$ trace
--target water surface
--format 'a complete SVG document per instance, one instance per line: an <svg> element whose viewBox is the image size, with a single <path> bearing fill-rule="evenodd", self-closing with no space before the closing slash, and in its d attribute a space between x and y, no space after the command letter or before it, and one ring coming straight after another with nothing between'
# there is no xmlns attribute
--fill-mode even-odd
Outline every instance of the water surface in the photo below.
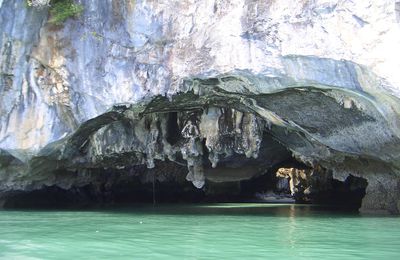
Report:
<svg viewBox="0 0 400 260"><path fill-rule="evenodd" d="M0 259L7 259L227 259L400 259L400 218L394 217L361 216L356 213L349 213L325 210L319 207L296 205L270 204L209 204L207 205L188 205L138 206L128 209L77 211L0 211Z"/></svg>

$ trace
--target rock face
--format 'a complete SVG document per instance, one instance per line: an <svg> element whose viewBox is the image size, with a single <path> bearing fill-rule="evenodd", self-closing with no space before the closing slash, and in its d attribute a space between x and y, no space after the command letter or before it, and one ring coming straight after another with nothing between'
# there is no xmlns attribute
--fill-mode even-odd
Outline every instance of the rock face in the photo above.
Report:
<svg viewBox="0 0 400 260"><path fill-rule="evenodd" d="M122 173L132 171L132 166L145 164L149 168L155 167L158 161L171 161L188 169L187 179L200 189L207 180L218 182L247 179L266 172L270 168L292 156L311 167L318 165L332 172L333 178L343 181L350 176L366 178L368 184L361 210L400 213L399 167L400 145L400 52L396 51L400 43L400 3L396 0L336 1L332 0L302 1L213 0L207 1L79 0L85 11L77 18L68 20L61 26L48 24L48 8L28 8L23 0L0 0L0 192L4 198L17 191L30 191L52 186L70 189L98 181L95 171L113 169Z"/></svg>

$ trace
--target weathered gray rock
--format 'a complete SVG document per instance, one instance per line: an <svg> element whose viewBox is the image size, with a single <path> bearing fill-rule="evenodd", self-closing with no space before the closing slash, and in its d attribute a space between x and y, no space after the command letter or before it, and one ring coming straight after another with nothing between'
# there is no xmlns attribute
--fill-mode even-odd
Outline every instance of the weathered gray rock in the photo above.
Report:
<svg viewBox="0 0 400 260"><path fill-rule="evenodd" d="M170 160L188 167L188 179L197 187L202 187L207 178L219 181L254 176L288 157L285 147L299 160L311 166L318 165L332 170L335 177L360 176L368 180L367 194L362 208L399 212L399 176L400 54L396 49L400 44L399 12L395 0L371 1L260 1L240 0L190 1L104 1L82 0L84 11L80 18L67 20L62 26L47 24L47 9L26 8L23 0L0 0L0 192L5 193L16 190L32 190L47 186L58 185L66 188L83 185L95 178L81 173L94 168L123 168L144 163L151 169L157 160ZM263 143L270 145L277 154L261 152ZM59 174L60 170L77 171L77 175ZM371 171L368 165L372 165L380 171Z"/></svg>

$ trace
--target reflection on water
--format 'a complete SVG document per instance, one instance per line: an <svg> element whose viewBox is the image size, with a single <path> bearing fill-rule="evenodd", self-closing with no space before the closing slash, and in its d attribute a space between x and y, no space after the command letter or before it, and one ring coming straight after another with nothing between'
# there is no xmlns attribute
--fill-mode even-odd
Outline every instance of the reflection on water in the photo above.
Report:
<svg viewBox="0 0 400 260"><path fill-rule="evenodd" d="M340 212L332 209L306 205L264 204L246 204L169 205L152 206L138 205L133 208L87 211L0 211L0 259L69 259L73 258L96 259L152 259L156 258L169 259L233 259L263 258L282 259L308 259L312 258L333 259L343 258L348 259L400 259L400 217L365 217L353 212Z"/></svg>
<svg viewBox="0 0 400 260"><path fill-rule="evenodd" d="M122 208L113 208L110 212L131 214L132 213L142 212L149 214L163 214L186 215L236 215L259 216L302 217L319 217L341 215L339 216L357 217L361 216L358 212L341 208L335 208L331 206L324 206L305 204L289 204L267 203L210 203L208 204L161 204L154 207L147 204L139 204L135 206L135 208L130 207Z"/></svg>

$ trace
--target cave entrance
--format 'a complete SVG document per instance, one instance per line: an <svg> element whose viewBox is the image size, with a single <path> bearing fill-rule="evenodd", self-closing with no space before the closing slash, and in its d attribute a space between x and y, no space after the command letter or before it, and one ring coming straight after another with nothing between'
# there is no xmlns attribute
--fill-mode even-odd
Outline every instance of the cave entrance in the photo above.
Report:
<svg viewBox="0 0 400 260"><path fill-rule="evenodd" d="M361 207L361 203L364 196L367 184L365 179L352 176L350 176L344 181L340 181L333 179L325 179L320 186L305 186L297 185L294 193L290 188L291 178L276 177L272 174L266 174L250 180L238 182L214 183L207 183L206 189L205 202L247 202L276 203L311 204L320 206L324 208L331 208L348 211L356 211ZM315 180L310 181L315 183Z"/></svg>
<svg viewBox="0 0 400 260"><path fill-rule="evenodd" d="M26 204L37 205L43 200L42 205L60 205L60 201L65 200L65 205L91 205L106 204L159 203L226 202L302 203L310 203L340 206L358 209L364 196L367 183L365 179L352 176L343 181L335 180L330 171L319 166L311 167L300 162L292 155L293 147L306 147L310 152L313 146L301 132L290 131L283 126L270 125L265 121L253 114L220 107L212 107L202 110L195 110L183 113L171 111L143 117L129 125L129 132L126 125L116 122L99 132L98 140L113 140L92 144L88 143L86 149L92 145L97 148L91 150L90 156L102 149L95 164L88 163L86 168L75 170L77 168L55 170L51 173L56 179L75 184L66 189L55 187L45 187L40 191L33 191L10 195L5 204L7 206L26 207ZM118 151L108 151L119 142ZM80 177L86 181L84 185L79 181ZM111 137L105 133L114 133ZM53 201L47 198L58 198Z"/></svg>
<svg viewBox="0 0 400 260"><path fill-rule="evenodd" d="M332 172L328 170L318 166L314 168L309 167L293 159L290 159L270 169L264 174L255 178L241 182L241 193L244 198L270 203L284 203L317 204L323 206L339 208L345 210L358 210L361 206L362 200L365 196L368 183L366 179L350 175L345 180L341 181L333 178Z"/></svg>
<svg viewBox="0 0 400 260"><path fill-rule="evenodd" d="M294 160L290 160L273 168L262 174L246 180L215 182L207 180L203 189L198 189L185 180L185 167L169 162L158 163L155 168L150 171L144 167L138 167L135 174L128 176L124 173L115 172L111 174L107 172L99 172L95 174L103 176L103 180L83 187L66 190L56 187L45 187L41 190L19 193L9 197L4 205L5 208L42 208L86 207L104 205L132 205L132 203L153 203L153 187L155 189L156 203L209 203L246 202L279 203L314 204L345 210L359 210L362 200L366 193L367 181L363 178L350 175L343 181L335 180L329 171L310 168ZM152 183L153 177L155 181L154 187Z"/></svg>
<svg viewBox="0 0 400 260"><path fill-rule="evenodd" d="M56 187L45 187L41 190L16 194L9 197L4 206L9 208L40 207L56 207L110 205L131 205L135 203L153 203L154 198L159 203L240 202L285 203L301 203L325 205L354 210L359 210L368 183L365 179L351 175L341 182L333 178L332 172L319 166L311 167L296 160L288 149L274 139L269 132L265 130L257 158L249 158L242 154L234 153L228 156L221 157L215 169L208 159L210 155L204 146L203 160L205 179L205 184L203 188L199 189L193 186L187 179L188 169L182 158L177 157L174 162L167 160L163 161L155 160L155 168L149 169L144 165L138 165L121 169L92 169L86 173L90 175L91 182L87 185L66 190ZM173 122L168 125L169 133L168 137L172 143L181 137L173 134L177 126L176 114L170 113L170 118ZM53 173L59 177L77 174L65 171L61 171Z"/></svg>
<svg viewBox="0 0 400 260"><path fill-rule="evenodd" d="M368 184L366 179L356 176L350 175L344 180L338 180L334 178L331 170L322 167L318 165L311 167L295 159L290 152L285 152L279 145L275 144L274 150L268 150L264 145L260 149L260 157L256 160L249 160L241 167L246 170L268 157L272 154L277 154L277 150L281 149L279 154L279 159L275 161L268 167L256 174L250 174L245 178L239 180L229 179L229 176L223 177L220 173L225 172L219 170L219 166L214 170L216 174L213 176L207 176L207 181L205 189L207 199L216 202L253 202L276 203L318 204L323 206L339 208L345 210L358 210L366 193L366 189ZM271 147L274 142L266 132L262 141L267 147ZM227 158L227 162L233 168L232 161L241 160L240 158L231 159ZM226 167L226 163L222 162L221 168Z"/></svg>

